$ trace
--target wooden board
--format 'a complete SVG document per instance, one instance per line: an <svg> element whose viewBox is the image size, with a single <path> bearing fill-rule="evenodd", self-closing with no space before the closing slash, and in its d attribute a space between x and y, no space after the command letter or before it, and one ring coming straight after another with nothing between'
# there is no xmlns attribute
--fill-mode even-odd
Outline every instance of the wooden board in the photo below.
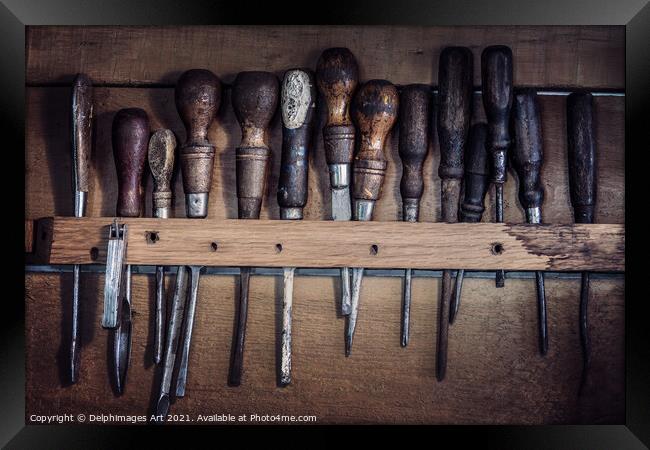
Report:
<svg viewBox="0 0 650 450"><path fill-rule="evenodd" d="M71 183L70 135L68 115L70 88L27 88L26 155L26 217L73 216L73 198ZM182 143L185 138L185 131L175 107L172 89L95 88L95 143L91 160L90 190L87 211L88 216L114 216L117 196L117 183L110 136L112 118L118 109L128 107L143 107L149 115L152 129L171 128ZM595 97L595 108L597 120L598 182L596 223L624 223L625 212L624 165L624 97ZM568 191L568 180L566 132L566 98L561 96L540 96L544 139L544 165L542 175L545 192L543 219L545 223L573 223L573 217ZM235 147L240 143L241 130L235 119L227 90L217 120L210 129L209 138L217 147L212 188L209 201L209 219L236 218ZM305 220L330 220L329 180L320 131L316 132L310 160L309 195L305 213ZM399 189L402 167L397 151L398 134L396 126L385 151L389 163L381 198L375 208L374 219L378 221L401 220L401 199ZM431 134L431 147L424 165L425 191L421 204L421 222L435 222L440 220L440 180L437 174L439 159L438 139L434 128ZM262 219L280 219L276 197L281 149L281 124L277 114L271 127L270 142L272 153L271 172L261 214ZM511 169L504 193L506 222L525 222L525 216L517 198L518 184ZM185 208L180 171L177 165L174 187L176 217L185 217ZM484 221L494 221L494 193L493 188L488 195ZM146 182L145 215L150 217L152 180L149 174ZM482 104L477 94L474 106L475 120L484 120ZM319 107L319 120L315 130L320 130L324 121L323 110Z"/></svg>
<svg viewBox="0 0 650 450"><path fill-rule="evenodd" d="M592 224L558 225L521 225L499 224L371 222L235 220L119 219L126 227L127 243L126 262L133 265L173 265L284 267L345 267L429 269L464 268L471 270L488 270L607 271L625 271L625 234L623 225ZM43 264L79 264L106 263L110 218L75 218L57 217L39 220L38 253L43 255Z"/></svg>
<svg viewBox="0 0 650 450"><path fill-rule="evenodd" d="M480 85L480 52L488 45L502 44L512 47L516 84L549 87L578 87L623 89L625 84L624 59L625 27L509 26L438 27L358 26L262 26L254 27L232 26L188 27L39 27L27 27L26 79L31 84L70 83L76 72L86 72L95 82L128 85L153 83L174 84L183 71L193 68L210 69L227 83L232 82L237 72L244 70L265 70L280 74L292 67L314 67L321 52L328 47L344 46L350 48L359 61L361 80L377 78L387 79L396 84L420 83L437 84L439 53L447 45L469 46L474 54L474 85Z"/></svg>
<svg viewBox="0 0 650 450"><path fill-rule="evenodd" d="M538 356L534 280L508 280L504 289L495 289L492 280L466 279L458 319L450 328L447 377L441 384L435 380L435 352L439 279L414 278L410 346L399 347L399 322L402 283L399 278L365 277L352 357L344 357L344 318L337 317L335 298L338 285L336 278L300 277L295 278L293 317L293 384L285 388L276 387L276 348L281 320L281 277L259 276L251 277L248 326L242 386L234 389L226 385L234 318L236 276L202 276L200 286L186 397L173 404L170 413L196 416L201 413L317 415L317 423L488 424L624 423L624 315L623 280L593 280L590 306L592 363L589 381L581 398L577 396L581 367L578 322L579 280L547 280L549 352L546 357ZM153 276L133 275L134 335L130 370L124 396L117 398L112 393L107 370L107 331L100 327L102 275L82 273L82 343L80 380L77 385L62 387L69 331L65 326L70 313L71 274L30 274L26 278L27 363L26 368L27 414L98 413L150 415L156 395L156 369L152 364Z"/></svg>

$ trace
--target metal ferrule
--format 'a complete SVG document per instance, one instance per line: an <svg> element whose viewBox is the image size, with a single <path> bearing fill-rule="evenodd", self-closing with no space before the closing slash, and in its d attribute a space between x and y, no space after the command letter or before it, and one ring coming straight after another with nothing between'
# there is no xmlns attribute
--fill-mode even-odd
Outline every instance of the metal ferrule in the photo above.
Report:
<svg viewBox="0 0 650 450"><path fill-rule="evenodd" d="M87 192L79 191L75 191L75 204L74 211L75 217L84 217L85 215L87 199Z"/></svg>
<svg viewBox="0 0 650 450"><path fill-rule="evenodd" d="M403 221L410 222L417 222L419 219L419 199L403 199Z"/></svg>
<svg viewBox="0 0 650 450"><path fill-rule="evenodd" d="M531 224L540 224L542 220L541 215L541 208L539 207L535 207L531 208L526 208L525 213L526 211L526 214L527 222Z"/></svg>
<svg viewBox="0 0 650 450"><path fill-rule="evenodd" d="M171 208L169 207L162 207L160 208L154 208L154 214L153 214L155 218L168 219L171 215Z"/></svg>
<svg viewBox="0 0 650 450"><path fill-rule="evenodd" d="M280 218L284 220L299 220L303 219L303 208L297 207L290 207L286 208L280 208Z"/></svg>
<svg viewBox="0 0 650 450"><path fill-rule="evenodd" d="M329 164L330 184L332 189L338 189L346 187L350 185L350 164Z"/></svg>
<svg viewBox="0 0 650 450"><path fill-rule="evenodd" d="M204 193L194 193L186 194L186 214L188 218L206 218L208 211L208 192Z"/></svg>
<svg viewBox="0 0 650 450"><path fill-rule="evenodd" d="M375 200L355 199L354 202L354 220L361 221L369 221L372 219L372 215L375 203Z"/></svg>

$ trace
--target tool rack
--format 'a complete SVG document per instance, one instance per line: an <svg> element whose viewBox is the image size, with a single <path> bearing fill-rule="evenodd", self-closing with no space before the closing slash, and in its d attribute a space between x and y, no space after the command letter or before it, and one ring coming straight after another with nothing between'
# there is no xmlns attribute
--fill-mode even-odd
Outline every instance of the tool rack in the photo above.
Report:
<svg viewBox="0 0 650 450"><path fill-rule="evenodd" d="M279 74L292 67L313 67L321 50L338 44L350 47L359 61L361 79L385 78L396 84L427 83L435 90L439 51L446 45L469 45L475 57L475 86L480 86L480 49L491 44L507 44L513 49L515 86L536 86L540 92L545 158L542 176L546 193L542 226L527 225L516 198L517 181L511 170L505 189L505 224L492 224L493 210L488 208L481 224L440 224L437 133L433 125L419 224L401 223L399 184L401 173L395 128L386 149L389 165L382 197L377 203L374 223L328 222L329 191L321 135L322 113L317 123L309 176L309 198L303 223L280 221L275 195L280 161L281 125L276 116L271 129L272 169L260 221L237 221L234 164L239 132L226 87L216 124L209 131L217 148L208 220L125 218L130 228L127 263L142 266L186 264L217 266L201 282L186 398L172 408L180 420L201 413L256 413L315 414L324 423L622 423L624 419L624 29L620 27L215 27L27 27L26 209L26 337L27 415L70 412L126 414L149 414L156 384L156 369L151 362L153 339L153 276L146 269L133 272L133 346L129 382L122 398L113 396L107 374L107 334L100 325L103 278L101 271L117 190L110 143L110 122L119 107L142 107L150 116L152 129L170 128L181 137L185 132L174 107L173 82L184 69L204 67L215 72L227 85L240 70L270 70ZM595 225L574 225L569 201L564 93L579 87L596 92L595 104L599 187ZM293 384L285 388L276 387L276 362L280 328L282 278L270 269L252 278L244 378L239 388L226 386L237 293L234 267L243 265L265 268L300 267L294 286ZM68 85L77 70L94 79L96 117L88 218L70 218ZM353 356L343 356L344 319L337 315L338 272L327 269L346 265L380 269L414 268L411 344L399 348L401 280L389 271L370 271L365 283ZM477 276L468 273L459 318L450 328L448 376L441 384L435 380L435 347L440 268L462 268L479 271ZM82 264L82 358L80 380L75 386L63 386L71 283L68 264ZM496 289L487 271L499 268L515 271L545 270L569 275L548 278L549 354L543 357L537 353L535 295L532 277L507 277L505 288ZM577 394L581 367L578 328L579 276L579 270L595 271L590 306L592 365L589 384L580 398ZM185 207L179 175L174 181L175 217L183 217ZM484 118L480 96L475 94L473 122ZM145 212L151 212L151 182L148 178ZM173 276L167 277L167 293L172 291Z"/></svg>

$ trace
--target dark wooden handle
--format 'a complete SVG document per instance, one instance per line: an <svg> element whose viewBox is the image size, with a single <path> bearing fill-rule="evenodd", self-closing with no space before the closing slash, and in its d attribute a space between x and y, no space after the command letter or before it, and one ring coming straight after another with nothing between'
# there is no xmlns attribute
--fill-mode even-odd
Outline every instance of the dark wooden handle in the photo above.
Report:
<svg viewBox="0 0 650 450"><path fill-rule="evenodd" d="M211 187L215 149L213 145L208 142L207 135L209 126L214 119L220 104L221 96L221 84L217 76L208 70L200 69L193 69L183 73L175 86L175 101L178 112L186 128L186 140L180 151L180 162L182 174L184 192L188 194L205 193L209 192Z"/></svg>
<svg viewBox="0 0 650 450"><path fill-rule="evenodd" d="M520 89L515 92L513 106L513 128L515 140L514 150L511 157L513 165L519 178L519 199L523 208L536 208L542 205L544 193L541 181L541 169L543 161L543 143L539 105L535 89Z"/></svg>
<svg viewBox="0 0 650 450"><path fill-rule="evenodd" d="M596 143L594 131L593 104L593 96L587 92L571 93L567 99L567 126L570 194L576 223L593 223L596 198Z"/></svg>
<svg viewBox="0 0 650 450"><path fill-rule="evenodd" d="M353 112L361 136L359 150L354 160L353 199L376 200L381 196L381 190L387 166L387 162L384 155L384 148L386 139L396 120L399 106L399 98L397 90L393 84L385 80L370 80L363 85L357 93L354 99Z"/></svg>
<svg viewBox="0 0 650 450"><path fill-rule="evenodd" d="M78 74L74 79L72 91L72 142L73 174L74 190L78 192L88 192L89 188L89 165L92 143L93 94L93 88L90 79L84 74Z"/></svg>
<svg viewBox="0 0 650 450"><path fill-rule="evenodd" d="M481 59L482 79L482 98L488 124L488 149L493 164L492 182L499 184L505 183L507 176L507 150L511 144L509 129L509 124L513 95L513 61L511 48L500 45L487 47L483 50Z"/></svg>
<svg viewBox="0 0 650 450"><path fill-rule="evenodd" d="M423 164L427 154L429 141L429 122L431 111L431 95L430 86L421 84L404 86L399 97L399 138L398 151L402 162L403 170L400 186L401 199L421 199L424 190L423 173Z"/></svg>
<svg viewBox="0 0 650 450"><path fill-rule="evenodd" d="M242 140L236 151L236 170L238 205L238 214L240 219L258 219L267 182L269 161L271 153L267 142L267 130L270 122L277 108L279 93L279 83L277 78L274 74L267 72L240 72L236 77L232 89L232 102L234 111L242 130Z"/></svg>
<svg viewBox="0 0 650 450"><path fill-rule="evenodd" d="M113 119L112 128L112 141L114 158L117 172L118 186L117 215L121 217L139 217L141 212L142 177L146 161L150 130L148 117L144 110L137 108L120 109Z"/></svg>
<svg viewBox="0 0 650 450"><path fill-rule="evenodd" d="M281 108L283 128L283 138L281 164L277 196L278 205L283 209L292 208L300 213L298 218L302 218L302 211L307 201L308 166L309 150L312 136L316 103L316 90L314 76L310 70L300 69L295 69L285 72L281 92Z"/></svg>
<svg viewBox="0 0 650 450"><path fill-rule="evenodd" d="M488 156L486 147L487 131L487 125L484 123L477 123L471 127L468 144L465 151L465 161L464 194L460 209L460 217L462 222L480 222L485 208L484 204L488 186L488 179L490 174Z"/></svg>
<svg viewBox="0 0 650 450"><path fill-rule="evenodd" d="M150 169L153 179L153 204L154 210L160 208L170 208L172 201L171 179L173 173L175 152L176 148L176 139L174 134L171 130L165 129L161 129L156 131L150 138L148 150L148 160Z"/></svg>
<svg viewBox="0 0 650 450"><path fill-rule="evenodd" d="M316 78L319 91L327 107L327 120L323 132L325 155L328 164L351 164L354 155L355 129L351 121L350 108L351 102L358 83L358 67L355 57L348 48L329 48L322 53L317 63Z"/></svg>
<svg viewBox="0 0 650 450"><path fill-rule="evenodd" d="M463 47L447 47L441 52L439 67L439 83L438 132L440 148L440 163L438 172L441 179L462 179L464 170L463 162L465 145L470 127L472 100L473 56L470 49Z"/></svg>

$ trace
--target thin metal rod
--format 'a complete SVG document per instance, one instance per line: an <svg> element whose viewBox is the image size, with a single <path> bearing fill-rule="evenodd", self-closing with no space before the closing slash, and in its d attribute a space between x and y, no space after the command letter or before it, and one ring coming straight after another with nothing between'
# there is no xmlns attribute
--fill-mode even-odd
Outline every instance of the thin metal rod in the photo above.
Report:
<svg viewBox="0 0 650 450"><path fill-rule="evenodd" d="M405 348L408 344L410 335L410 313L411 297L412 275L412 269L405 269L404 285L401 320L401 346Z"/></svg>
<svg viewBox="0 0 650 450"><path fill-rule="evenodd" d="M165 310L164 266L156 266L156 283L155 306L155 319L154 342L154 360L155 364L159 364L162 359L164 342L163 338L164 332Z"/></svg>
<svg viewBox="0 0 650 450"><path fill-rule="evenodd" d="M281 357L280 385L285 386L291 383L291 352L292 330L292 311L293 285L295 268L284 268L284 275L283 309L282 316L282 334Z"/></svg>
<svg viewBox="0 0 650 450"><path fill-rule="evenodd" d="M539 342L541 355L546 355L548 348L547 314L546 309L546 305L544 281L544 272L535 272L536 280L537 303L538 307Z"/></svg>
<svg viewBox="0 0 650 450"><path fill-rule="evenodd" d="M79 292L80 270L80 265L73 265L73 287L72 310L72 324L70 348L70 380L73 384L78 381L78 377L80 361L80 349L79 326Z"/></svg>
<svg viewBox="0 0 650 450"><path fill-rule="evenodd" d="M351 304L350 279L350 270L347 266L340 269L341 283L341 314L345 316L349 315L352 309Z"/></svg>
<svg viewBox="0 0 650 450"><path fill-rule="evenodd" d="M240 285L239 310L236 327L228 379L229 386L235 387L241 385L241 380L243 368L243 360L247 318L251 267L241 267Z"/></svg>
<svg viewBox="0 0 650 450"><path fill-rule="evenodd" d="M189 354L191 345L192 334L198 296L198 292L201 266L189 266L191 278L190 297L186 309L187 310L181 350L181 358L177 376L176 389L176 397L184 397L185 391L187 380L189 360Z"/></svg>
<svg viewBox="0 0 650 450"><path fill-rule="evenodd" d="M503 184L495 184L495 196L496 218L496 223L503 223L504 219L503 206ZM495 285L498 289L504 287L505 283L505 270L497 270L495 274Z"/></svg>
<svg viewBox="0 0 650 450"><path fill-rule="evenodd" d="M351 312L349 316L347 316L347 324L345 336L345 356L349 358L351 352L359 308L360 292L364 272L364 268L352 268L352 284L351 307Z"/></svg>
<svg viewBox="0 0 650 450"><path fill-rule="evenodd" d="M440 298L439 310L438 315L439 320L438 328L436 375L437 380L441 381L445 378L447 363L448 334L449 320L449 313L450 301L452 293L452 270L444 270L442 280L442 292Z"/></svg>
<svg viewBox="0 0 650 450"><path fill-rule="evenodd" d="M124 392L127 374L130 360L131 348L132 320L131 322L131 265L127 265L126 272L126 278L125 293L122 301L123 303L119 318L119 325L113 332L113 363L116 386L116 390L119 396Z"/></svg>
<svg viewBox="0 0 650 450"><path fill-rule="evenodd" d="M582 351L583 366L580 385L578 392L580 396L585 386L586 386L591 357L591 353L588 323L588 309L590 285L590 272L583 272L582 275L580 301L580 310L579 314L580 328L580 336Z"/></svg>
<svg viewBox="0 0 650 450"><path fill-rule="evenodd" d="M459 309L462 289L463 282L465 274L465 269L461 269L457 271L454 293L451 299L450 309L449 316L449 324L453 324L457 315Z"/></svg>

